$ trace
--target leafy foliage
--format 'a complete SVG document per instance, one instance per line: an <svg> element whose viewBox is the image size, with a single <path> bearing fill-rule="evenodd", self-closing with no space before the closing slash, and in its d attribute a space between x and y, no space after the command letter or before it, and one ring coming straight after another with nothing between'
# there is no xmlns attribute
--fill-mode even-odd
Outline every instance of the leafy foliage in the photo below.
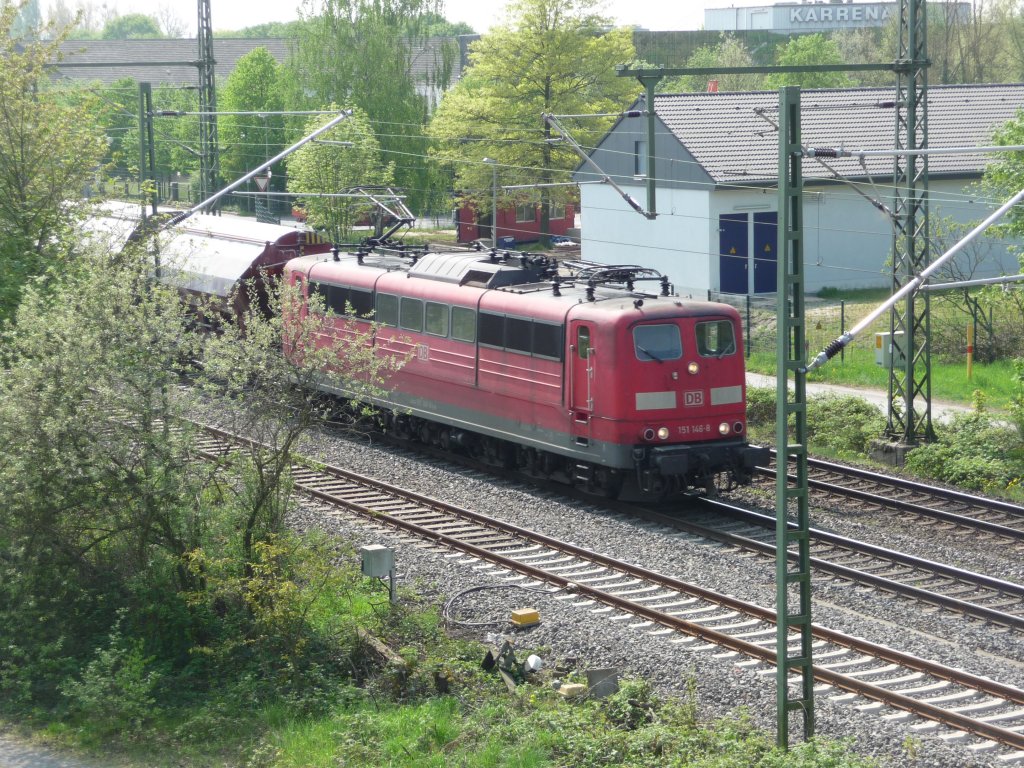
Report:
<svg viewBox="0 0 1024 768"><path fill-rule="evenodd" d="M839 457L862 457L867 451L871 440L881 435L885 427L885 419L877 407L863 398L828 393L811 395L807 403L807 417L808 437L812 450ZM773 388L747 387L747 416L752 435L758 435L759 439L773 441L776 412L776 393Z"/></svg>
<svg viewBox="0 0 1024 768"><path fill-rule="evenodd" d="M306 209L309 224L327 232L334 242L342 243L350 240L354 226L372 211L373 205L364 197L304 197L303 192L327 195L353 193L355 187L376 185L387 186L393 183L395 173L394 164L384 162L381 148L364 111L354 108L351 116L321 136L322 141L309 142L287 158L288 190L296 194L296 202ZM304 130L308 135L325 122L323 116L310 121Z"/></svg>
<svg viewBox="0 0 1024 768"><path fill-rule="evenodd" d="M713 46L704 46L696 50L687 60L685 66L689 68L736 67L748 67L754 65L753 57L743 40L734 35L722 33L720 42ZM765 86L765 74L749 74L696 76L684 76L668 79L659 84L658 90L662 92L700 92L705 90L709 80L718 80L718 91L744 91L763 90Z"/></svg>
<svg viewBox="0 0 1024 768"><path fill-rule="evenodd" d="M999 152L985 169L983 181L1000 198L1007 199L1024 188L1024 152ZM1024 144L1024 110L1019 110L1016 116L998 129L993 136L993 143L1000 146L1011 146ZM1018 206L1014 206L1009 212L1000 228L1008 234L1018 236L1024 233L1024 218Z"/></svg>
<svg viewBox="0 0 1024 768"><path fill-rule="evenodd" d="M111 632L106 645L97 648L95 658L85 667L80 678L70 678L61 687L61 692L71 701L71 711L76 716L89 719L94 727L109 734L137 732L145 721L156 713L154 691L160 680L160 673L151 667L153 657L145 657L141 638L125 638L118 620Z"/></svg>
<svg viewBox="0 0 1024 768"><path fill-rule="evenodd" d="M492 167L483 158L497 160L500 185L541 185L539 191L527 190L501 196L504 203L541 203L542 233L546 233L550 205L568 202L572 193L566 188L542 185L568 181L568 174L580 160L565 143L553 144L554 132L542 119L542 114L604 114L618 112L630 103L637 90L636 84L616 76L614 65L633 60L634 52L629 29L608 29L608 20L598 14L596 0L523 0L512 5L509 21L473 43L470 55L472 66L456 86L446 93L430 125L430 134L438 141L436 155L440 162L453 166L456 188L480 209L491 209ZM612 124L611 116L575 119L565 118L563 123L581 145L592 146Z"/></svg>
<svg viewBox="0 0 1024 768"><path fill-rule="evenodd" d="M283 110L283 97L280 80L282 68L265 47L257 47L238 60L235 68L219 91L219 109L224 112L262 112L267 113L242 115L225 114L219 120L218 133L221 149L220 157L221 171L228 180L238 178L279 153L285 147L284 118L279 114L268 114ZM284 186L274 182L282 176L280 167L271 167L271 188L280 190Z"/></svg>
<svg viewBox="0 0 1024 768"><path fill-rule="evenodd" d="M433 102L450 81L458 52L455 40L438 50L423 46L438 11L437 0L303 0L301 11L303 29L294 57L286 64L288 89L285 102L289 109L318 109L330 103L352 105L361 110L371 122L373 132L387 160L394 161L394 183L407 191L411 210L422 210L430 202L437 179L421 159L427 154L422 130Z"/></svg>
<svg viewBox="0 0 1024 768"><path fill-rule="evenodd" d="M12 36L20 5L5 1L0 7L0 136L0 266L0 323L11 318L26 280L42 275L49 264L61 264L66 252L59 246L67 223L79 214L70 201L80 194L102 155L103 141L94 123L89 119L90 105L67 105L49 86L48 65L57 55L57 41L45 42ZM54 34L55 30L44 28L42 34Z"/></svg>
<svg viewBox="0 0 1024 768"><path fill-rule="evenodd" d="M112 18L105 24L101 34L102 39L111 40L119 40L153 38L163 37L157 20L150 16L138 13L131 13Z"/></svg>
<svg viewBox="0 0 1024 768"><path fill-rule="evenodd" d="M836 44L832 39L821 34L795 36L784 46L778 52L776 64L782 66L814 66L844 63ZM769 88L777 88L789 85L798 85L804 88L835 88L848 87L851 83L849 77L843 72L810 71L793 73L773 73L766 78Z"/></svg>
<svg viewBox="0 0 1024 768"><path fill-rule="evenodd" d="M953 415L948 425L937 426L938 438L936 442L919 446L907 455L906 466L910 471L967 489L982 491L1004 491L1013 484L1017 484L1024 475L1024 444L1017 430L1002 424L985 411L983 398L979 391L974 412Z"/></svg>

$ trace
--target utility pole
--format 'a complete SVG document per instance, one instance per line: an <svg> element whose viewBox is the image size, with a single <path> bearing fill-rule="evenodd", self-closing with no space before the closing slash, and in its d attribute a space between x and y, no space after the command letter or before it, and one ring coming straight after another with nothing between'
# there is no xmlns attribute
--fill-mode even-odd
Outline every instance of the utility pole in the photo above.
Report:
<svg viewBox="0 0 1024 768"><path fill-rule="evenodd" d="M788 749L790 713L802 713L804 739L814 736L815 722L811 584L810 579L808 474L807 467L806 372L804 285L802 152L800 122L800 88L787 86L779 90L779 133L777 265L777 332L776 457L777 471L776 498L776 658L777 744ZM618 68L618 76L634 76L645 86L648 123L648 179L650 204L654 201L653 186L657 178L654 161L655 85L664 76L819 71L893 70L893 65L840 64L819 66L646 69ZM800 677L800 694L790 697L789 678L791 671ZM795 471L795 482L787 480L791 460ZM795 653L790 652L791 629L797 644ZM794 424L792 437L788 425L791 416ZM792 377L793 389L787 387Z"/></svg>
<svg viewBox="0 0 1024 768"><path fill-rule="evenodd" d="M497 196L497 166L498 162L496 159L485 157L482 162L486 164L490 164L492 168L492 224L491 228L492 232L492 249L496 249L498 241L497 234L498 219Z"/></svg>
<svg viewBox="0 0 1024 768"><path fill-rule="evenodd" d="M158 193L156 189L147 190L147 185L151 183L156 184L155 173L155 154L153 128L153 111L151 82L139 82L139 130L140 158L139 169L139 189L143 221L145 221L147 204L151 204L153 216L157 213L158 201Z"/></svg>
<svg viewBox="0 0 1024 768"><path fill-rule="evenodd" d="M890 314L890 340L894 351L889 371L887 438L895 442L897 463L902 463L902 455L921 440L935 440L931 419L930 304L928 292L918 296L910 291L902 303L894 305ZM896 150L927 149L927 17L925 0L900 0L899 47L896 64ZM894 181L893 294L912 281L930 263L928 205L928 154L895 155Z"/></svg>
<svg viewBox="0 0 1024 768"><path fill-rule="evenodd" d="M200 199L207 200L219 185L219 154L216 110L215 63L213 47L212 18L210 0L198 0L198 45L199 93L200 115L199 119L200 135Z"/></svg>

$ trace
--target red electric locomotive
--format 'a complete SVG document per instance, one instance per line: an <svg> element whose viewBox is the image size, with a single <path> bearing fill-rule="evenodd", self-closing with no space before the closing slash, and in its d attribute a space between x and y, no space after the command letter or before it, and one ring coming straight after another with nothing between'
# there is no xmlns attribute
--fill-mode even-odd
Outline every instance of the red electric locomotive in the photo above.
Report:
<svg viewBox="0 0 1024 768"><path fill-rule="evenodd" d="M357 323L378 324L372 342L382 355L401 355L409 360L388 383L387 410L392 427L400 433L445 446L462 446L472 453L542 476L559 478L614 497L631 479L642 494L659 497L691 488L713 491L717 477L726 476L733 482L748 482L755 466L767 460L767 450L746 443L745 384L739 315L731 306L672 297L667 279L647 268L557 261L544 256L459 251L416 254L379 250L295 258L285 266L286 279L301 287L303 295L320 294L329 313L354 315ZM657 283L654 293L636 290L644 280ZM324 383L324 389L345 397L344 388ZM338 333L354 318L339 318L334 325Z"/></svg>

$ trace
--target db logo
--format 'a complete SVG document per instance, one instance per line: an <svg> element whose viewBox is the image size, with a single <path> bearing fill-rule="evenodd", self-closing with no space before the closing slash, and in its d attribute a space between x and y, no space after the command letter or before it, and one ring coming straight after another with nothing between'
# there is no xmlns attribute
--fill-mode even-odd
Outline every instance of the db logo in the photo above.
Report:
<svg viewBox="0 0 1024 768"><path fill-rule="evenodd" d="M703 406L704 400L703 391L689 391L683 393L684 397L684 406L688 407Z"/></svg>
<svg viewBox="0 0 1024 768"><path fill-rule="evenodd" d="M416 345L417 356L419 360L424 361L429 361L429 348L427 344L421 344Z"/></svg>

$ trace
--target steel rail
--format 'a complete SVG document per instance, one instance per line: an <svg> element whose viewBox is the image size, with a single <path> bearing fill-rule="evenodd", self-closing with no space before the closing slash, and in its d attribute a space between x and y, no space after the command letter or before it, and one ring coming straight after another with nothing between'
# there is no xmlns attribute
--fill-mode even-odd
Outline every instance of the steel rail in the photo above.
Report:
<svg viewBox="0 0 1024 768"><path fill-rule="evenodd" d="M908 501L886 497L872 492L827 482L813 478L808 478L809 487L890 508L897 508L961 527L977 529L986 533L1017 541L1024 541L1024 530ZM808 467L861 479L868 480L876 484L924 494L931 494L949 501L976 506L983 510L1018 516L1024 521L1024 510L1010 503L976 497L960 492L939 488L885 475L879 475L854 468L848 468L823 462L813 462L809 458ZM777 469L758 467L758 472L773 478Z"/></svg>
<svg viewBox="0 0 1024 768"><path fill-rule="evenodd" d="M980 605L846 566L812 555L810 561L814 569L845 579L897 594L904 595L935 606L1011 628L1024 631L1024 616L1012 614ZM1024 599L1024 586L880 547L812 528L809 532L812 542L818 541L855 554L863 554L913 569L922 575L933 574L953 579L958 583L986 589ZM776 551L774 544L731 533L724 533L685 523L690 532L773 557ZM701 498L699 502L738 520L751 520L769 530L768 524L774 526L775 518L714 499ZM796 553L789 553L790 559L796 559Z"/></svg>

